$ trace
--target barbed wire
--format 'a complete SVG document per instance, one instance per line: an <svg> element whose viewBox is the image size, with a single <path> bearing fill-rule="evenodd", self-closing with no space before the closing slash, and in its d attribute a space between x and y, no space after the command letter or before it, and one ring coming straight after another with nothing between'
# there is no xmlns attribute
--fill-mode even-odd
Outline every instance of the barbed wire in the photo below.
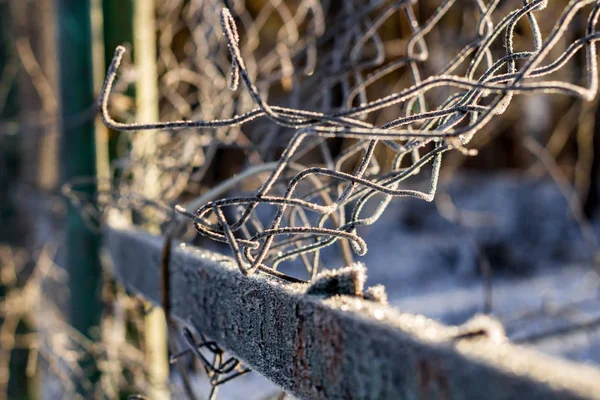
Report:
<svg viewBox="0 0 600 400"><path fill-rule="evenodd" d="M215 36L215 4L196 8L204 22L192 30L196 43L202 43L200 31L215 53L199 48L213 60L200 68L201 73L209 75L217 89L207 88L208 82L203 78L198 92L219 90L220 96L198 99L200 109L211 108L213 102L226 108L226 112L206 118L154 123L120 123L109 114L109 98L126 48L117 47L100 98L101 118L109 128L122 131L158 130L162 131L217 130L213 135L240 135L251 124L252 132L274 126L265 136L279 143L295 132L277 161L260 170L269 175L248 195L211 199L203 204L191 202L197 209L178 205L175 211L192 220L199 234L229 245L241 272L249 276L258 270L286 279L298 280L276 270L281 262L301 257L310 280L320 268L320 250L339 241L347 241L356 255L365 255L368 246L358 234L358 228L376 223L393 197L413 197L432 202L444 152L458 150L469 156L477 153L466 146L495 116L503 113L517 94L560 94L592 100L599 86L595 43L600 37L596 29L600 6L596 0L570 0L550 32L543 36L536 16L547 7L548 1L531 0L505 13L497 24L492 20L501 2L475 0L470 11L479 14L470 41L435 74L420 78L430 56L425 38L458 3L454 0L446 0L421 24L415 13L415 5L408 1L355 3L349 2L338 10L318 2L303 2L293 11L282 2L269 2L255 17L239 3L220 10L219 22L229 54L230 76L226 78L223 53ZM386 63L383 43L378 29L398 11L402 12L411 31L402 58ZM272 49L261 59L251 56L267 13L278 14L283 22ZM557 57L547 60L580 10L591 4L584 35L570 43ZM583 49L585 53L586 82L583 86L551 77ZM368 91L376 81L389 78L400 68L408 70L412 84L383 97ZM401 189L399 184L420 172L427 165L431 165L428 191ZM293 106L273 105L267 100L277 78L291 89L281 102ZM375 154L383 146L394 154L389 167L380 165ZM342 138L348 146L335 155L325 141ZM342 101L334 107L327 89L341 85ZM529 50L515 36L525 26L530 30ZM226 86L235 91L241 83L246 91L233 97L223 94ZM264 164L269 152L258 150L258 160L245 167ZM297 107L303 103L313 107L324 104L318 111ZM302 37L298 31L302 23L311 26ZM270 222L264 224L266 212L259 208L271 208ZM312 153L312 162L305 166L299 161ZM244 42L237 29L239 23L248 37ZM260 142L257 149L278 149ZM501 54L497 49L499 41L505 49ZM324 25L328 16L332 25ZM179 79L188 75L179 71ZM313 17L307 22L310 9Z"/></svg>

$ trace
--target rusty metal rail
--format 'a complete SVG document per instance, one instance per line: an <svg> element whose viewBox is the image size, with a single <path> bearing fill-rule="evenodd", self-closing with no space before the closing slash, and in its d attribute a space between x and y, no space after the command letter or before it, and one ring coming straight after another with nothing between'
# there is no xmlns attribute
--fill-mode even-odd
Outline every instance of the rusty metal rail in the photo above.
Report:
<svg viewBox="0 0 600 400"><path fill-rule="evenodd" d="M307 285L283 283L266 276L244 277L230 258L190 246L173 245L170 261L170 312L175 319L199 329L254 369L290 393L302 398L319 399L411 399L432 398L455 399L475 398L498 399L600 399L600 369L554 358L508 343L497 326L484 321L461 327L445 326L419 315L406 314L379 303L352 296L319 296L306 294ZM113 259L115 275L125 286L155 303L160 304L161 292L160 260L164 239L143 232L126 229L108 228L105 235L105 244Z"/></svg>

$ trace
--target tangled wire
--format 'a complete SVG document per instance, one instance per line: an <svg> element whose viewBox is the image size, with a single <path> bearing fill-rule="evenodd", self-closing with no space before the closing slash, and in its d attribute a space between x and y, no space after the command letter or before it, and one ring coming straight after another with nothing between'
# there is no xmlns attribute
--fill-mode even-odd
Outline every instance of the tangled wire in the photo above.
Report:
<svg viewBox="0 0 600 400"><path fill-rule="evenodd" d="M410 0L365 2L345 2L338 10L326 1L304 1L293 10L282 2L271 1L254 16L239 3L220 10L220 25L227 44L228 61L221 48L211 20L216 5L209 2L196 10L203 20L202 30L190 32L198 46L194 49L204 61L199 75L179 66L176 79L167 71L163 82L190 81L204 75L197 84L196 102L199 118L193 118L189 98L167 89L169 104L187 119L157 123L121 123L109 114L109 99L126 48L118 47L107 74L100 98L101 118L109 128L120 131L158 130L171 133L186 132L185 140L178 139L182 169L165 168L165 175L188 168L181 184L175 179L163 200L175 199L190 182L202 180L218 147L235 143L247 153L242 172L175 210L192 221L198 233L213 240L229 244L241 273L249 276L258 270L283 279L299 282L299 278L277 270L281 262L300 258L311 280L321 268L321 249L340 242L346 262L351 261L350 248L357 256L367 253L367 245L358 234L358 228L376 223L394 197L414 197L430 202L435 194L443 153L453 149L472 156L477 151L467 148L473 137L504 111L518 94L560 94L592 100L598 91L598 74L595 42L600 38L596 26L600 10L599 0L571 0L545 36L537 18L548 5L548 0L524 0L521 7L506 12L496 24L491 16L501 11L500 0L475 0L465 13L478 14L477 23L463 29L472 29L471 38L450 61L431 58L425 38L451 10L465 7L462 1L446 0L421 24ZM401 57L389 61L390 48L383 39L386 21L401 11L411 32ZM246 56L258 51L259 28L266 25L272 12L283 21L272 49L261 58ZM582 86L553 77L582 49L585 54L586 83ZM555 49L583 8L591 5L584 33L556 56ZM403 188L399 185L431 164L428 190L422 191ZM235 92L242 83L246 92L225 96L225 63L232 65L227 87ZM421 75L437 63L444 66L424 79ZM408 72L411 85L394 75L404 69ZM267 173L257 189L249 190L250 182ZM282 105L269 104L268 97L283 98ZM529 29L529 49L524 49L524 30ZM247 39L243 41L236 24L243 26ZM242 191L231 197L221 197L239 187ZM341 150L330 144L343 138ZM282 153L277 145L288 141ZM206 87L208 81L213 82L216 89ZM175 65L165 57L164 65ZM202 148L201 158L193 151ZM392 94L380 95L392 87Z"/></svg>

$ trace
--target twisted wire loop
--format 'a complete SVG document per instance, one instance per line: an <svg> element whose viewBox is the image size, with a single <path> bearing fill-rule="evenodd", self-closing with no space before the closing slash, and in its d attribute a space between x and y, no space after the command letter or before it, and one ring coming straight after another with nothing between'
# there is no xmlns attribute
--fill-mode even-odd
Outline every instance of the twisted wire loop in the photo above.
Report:
<svg viewBox="0 0 600 400"><path fill-rule="evenodd" d="M202 181L218 149L235 144L248 155L242 166L244 178L233 177L209 193L176 208L177 212L191 220L198 234L229 245L240 271L247 276L259 271L290 281L301 280L278 270L279 263L299 259L305 266L310 281L321 267L321 250L337 242L347 262L368 251L366 243L358 234L358 228L376 223L394 197L413 197L427 201L434 199L443 154L452 149L474 156L476 151L467 147L475 135L506 110L517 94L558 94L592 100L599 89L596 46L600 33L596 31L600 2L595 0L570 0L550 28L546 30L548 0L528 0L509 2L474 0L470 2L443 0L431 15L419 19L417 5L409 1L347 1L337 9L327 2L312 0L294 7L272 0L256 12L244 8L243 2L233 2L230 10L210 1L195 10L193 21L203 21L190 28L201 64L194 74L190 65L178 65L173 50L161 56L166 107L184 119L155 123L125 123L116 121L109 112L109 98L126 48L117 47L100 96L101 119L108 127L121 131L157 130L157 139L170 134L170 147L183 154L174 184L165 190L165 202L181 201L187 184ZM447 61L429 49L427 40L451 13L477 17L477 22L461 28L466 32L454 57ZM581 51L585 56L585 84L562 81L561 69ZM409 29L400 58L388 55L399 44L397 36L393 38L395 47L389 45L389 25L400 15L402 19L393 32ZM429 187L423 191L399 187L430 164ZM572 22L587 17L586 30L568 45L564 40ZM261 31L273 18L283 22L275 38L261 36ZM185 98L172 88L183 83L198 86ZM220 26L227 48L215 32ZM252 181L259 179L259 187L250 190ZM174 13L175 5L163 13ZM218 23L214 10L220 8ZM237 189L233 196L222 196Z"/></svg>
<svg viewBox="0 0 600 400"><path fill-rule="evenodd" d="M231 380L252 371L250 369L242 365L240 361L233 357L226 358L225 353L217 343L213 341L209 341L202 333L198 333L201 339L199 343L189 328L184 328L182 334L184 341L188 348L170 357L170 364L174 363L180 360L182 356L191 353L198 358L201 362L209 379L211 387L209 398L211 400L216 398L217 392L219 386ZM211 354L208 358L202 350Z"/></svg>

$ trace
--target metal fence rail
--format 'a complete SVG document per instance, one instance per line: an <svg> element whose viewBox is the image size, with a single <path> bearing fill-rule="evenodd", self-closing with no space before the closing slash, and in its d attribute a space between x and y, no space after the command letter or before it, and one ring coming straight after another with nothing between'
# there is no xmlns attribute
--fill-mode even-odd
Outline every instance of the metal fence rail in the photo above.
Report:
<svg viewBox="0 0 600 400"><path fill-rule="evenodd" d="M174 245L169 260L170 311L173 318L200 330L266 377L294 395L310 399L331 398L367 399L434 398L456 399L467 398L506 399L513 398L600 399L600 369L553 358L506 342L501 333L493 324L475 324L473 328L444 326L419 315L405 314L379 303L352 296L319 296L306 294L307 285L281 282L262 275L247 277L239 274L233 259L190 246ZM113 259L115 275L125 286L157 304L161 301L161 256L164 239L143 232L112 227L106 230L106 245Z"/></svg>

